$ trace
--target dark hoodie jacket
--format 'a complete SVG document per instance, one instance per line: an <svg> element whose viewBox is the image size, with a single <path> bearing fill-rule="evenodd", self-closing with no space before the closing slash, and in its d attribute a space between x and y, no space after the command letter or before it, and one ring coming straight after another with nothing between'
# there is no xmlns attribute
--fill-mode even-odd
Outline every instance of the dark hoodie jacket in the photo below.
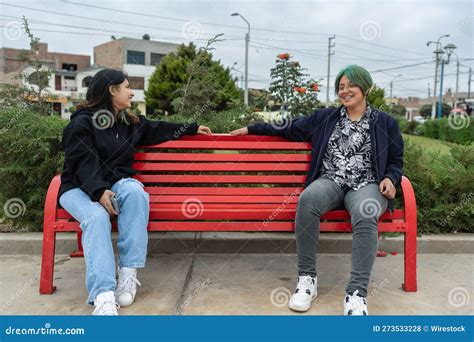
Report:
<svg viewBox="0 0 474 342"><path fill-rule="evenodd" d="M166 141L176 139L183 135L193 135L197 133L198 126L196 123L180 124L161 121L151 121L143 116L139 116L140 122L135 125L117 121L111 127L104 129L93 121L93 113L88 111L80 110L71 115L71 121L64 129L63 133L62 146L65 152L65 160L61 177L61 184L59 197L65 192L74 188L79 188L90 196L92 201L99 201L104 191L111 188L113 184L122 178L131 177L137 173L132 168L137 146L156 144Z"/></svg>

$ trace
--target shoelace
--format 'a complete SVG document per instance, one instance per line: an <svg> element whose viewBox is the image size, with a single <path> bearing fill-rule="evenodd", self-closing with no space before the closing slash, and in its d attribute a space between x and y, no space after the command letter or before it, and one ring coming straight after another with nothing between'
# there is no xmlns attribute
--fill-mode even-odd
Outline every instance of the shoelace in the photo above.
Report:
<svg viewBox="0 0 474 342"><path fill-rule="evenodd" d="M120 292L132 292L132 288L137 285L141 286L141 284L137 278L136 277L136 276L131 275L127 275L127 276L123 278L123 280L119 286Z"/></svg>
<svg viewBox="0 0 474 342"><path fill-rule="evenodd" d="M305 277L300 277L297 287L299 289L303 292L306 292L306 290L311 288L313 285L313 284L311 276L303 276Z"/></svg>
<svg viewBox="0 0 474 342"><path fill-rule="evenodd" d="M349 305L350 305L352 310L355 311L363 311L365 308L364 298L357 296L358 290L357 290L352 294L354 295L348 295L349 297Z"/></svg>
<svg viewBox="0 0 474 342"><path fill-rule="evenodd" d="M93 313L94 315L98 314L99 315L109 315L114 314L116 310L120 308L120 305L114 300L106 300L101 302L97 303L96 307Z"/></svg>

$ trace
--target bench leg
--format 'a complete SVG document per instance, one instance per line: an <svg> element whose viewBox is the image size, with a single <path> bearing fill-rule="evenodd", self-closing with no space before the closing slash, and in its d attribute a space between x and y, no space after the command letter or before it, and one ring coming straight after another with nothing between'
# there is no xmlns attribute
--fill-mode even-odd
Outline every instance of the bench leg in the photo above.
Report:
<svg viewBox="0 0 474 342"><path fill-rule="evenodd" d="M41 270L40 283L40 294L51 294L57 289L53 284L54 270L55 248L55 239L56 233L53 228L45 228L43 235L42 258Z"/></svg>
<svg viewBox="0 0 474 342"><path fill-rule="evenodd" d="M412 231L408 231L405 233L404 246L404 284L402 284L402 288L407 292L417 292L417 278L416 263L417 251L416 240L417 238L416 234L416 230Z"/></svg>
<svg viewBox="0 0 474 342"><path fill-rule="evenodd" d="M82 257L84 256L83 252L82 239L82 231L81 231L77 233L77 240L78 248L77 250L70 253L70 257Z"/></svg>

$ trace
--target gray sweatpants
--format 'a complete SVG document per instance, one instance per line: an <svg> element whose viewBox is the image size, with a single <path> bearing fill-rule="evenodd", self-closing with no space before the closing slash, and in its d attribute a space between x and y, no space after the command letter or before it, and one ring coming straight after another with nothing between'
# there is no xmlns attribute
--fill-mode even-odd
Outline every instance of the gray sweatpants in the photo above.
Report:
<svg viewBox="0 0 474 342"><path fill-rule="evenodd" d="M346 292L351 294L358 289L361 296L367 296L367 289L371 272L376 256L378 240L378 228L377 223L380 216L387 209L388 201L380 192L376 183L371 183L355 191L349 188L344 189L332 180L324 178L318 178L301 193L298 203L296 215L295 230L297 246L299 275L307 275L316 276L316 258L320 227L320 217L326 212L344 206L350 213L353 233L350 280L346 288Z"/></svg>

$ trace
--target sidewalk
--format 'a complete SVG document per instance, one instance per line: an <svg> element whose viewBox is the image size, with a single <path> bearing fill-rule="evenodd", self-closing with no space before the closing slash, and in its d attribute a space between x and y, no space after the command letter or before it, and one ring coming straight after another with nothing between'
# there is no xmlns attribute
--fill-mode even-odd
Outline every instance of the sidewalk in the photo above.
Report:
<svg viewBox="0 0 474 342"><path fill-rule="evenodd" d="M231 253L296 253L296 245L293 233L280 232L149 232L148 252L152 254L185 253ZM417 253L445 254L468 253L474 253L474 234L460 233L456 234L447 234L425 235L417 238ZM42 250L42 242L43 236L41 232L35 233L0 233L0 255L40 255ZM320 239L319 253L351 253L352 235L345 233L321 233ZM56 253L68 254L77 248L76 233L58 233L56 237ZM379 241L379 249L389 252L404 253L404 236L388 237L383 235ZM116 242L117 236L116 232L111 235Z"/></svg>
<svg viewBox="0 0 474 342"><path fill-rule="evenodd" d="M290 294L294 289L296 273L296 255L281 253L264 254L244 253L225 254L191 253L151 254L148 258L147 267L138 274L141 284L134 305L120 310L121 315L264 315L294 315L286 306ZM458 254L433 254L423 253L418 255L418 292L408 294L400 289L403 278L403 254L398 254L376 259L369 290L369 313L373 315L459 315L474 314L474 279L473 275L474 263L471 251L456 250ZM2 273L0 281L0 314L43 315L89 315L93 309L85 304L87 296L84 283L84 258L71 258L63 253L56 256L55 283L57 290L53 295L39 295L38 291L41 256L37 254L1 255L0 266ZM313 315L340 315L342 311L342 301L350 267L350 254L320 254L318 260L319 294L308 314Z"/></svg>

